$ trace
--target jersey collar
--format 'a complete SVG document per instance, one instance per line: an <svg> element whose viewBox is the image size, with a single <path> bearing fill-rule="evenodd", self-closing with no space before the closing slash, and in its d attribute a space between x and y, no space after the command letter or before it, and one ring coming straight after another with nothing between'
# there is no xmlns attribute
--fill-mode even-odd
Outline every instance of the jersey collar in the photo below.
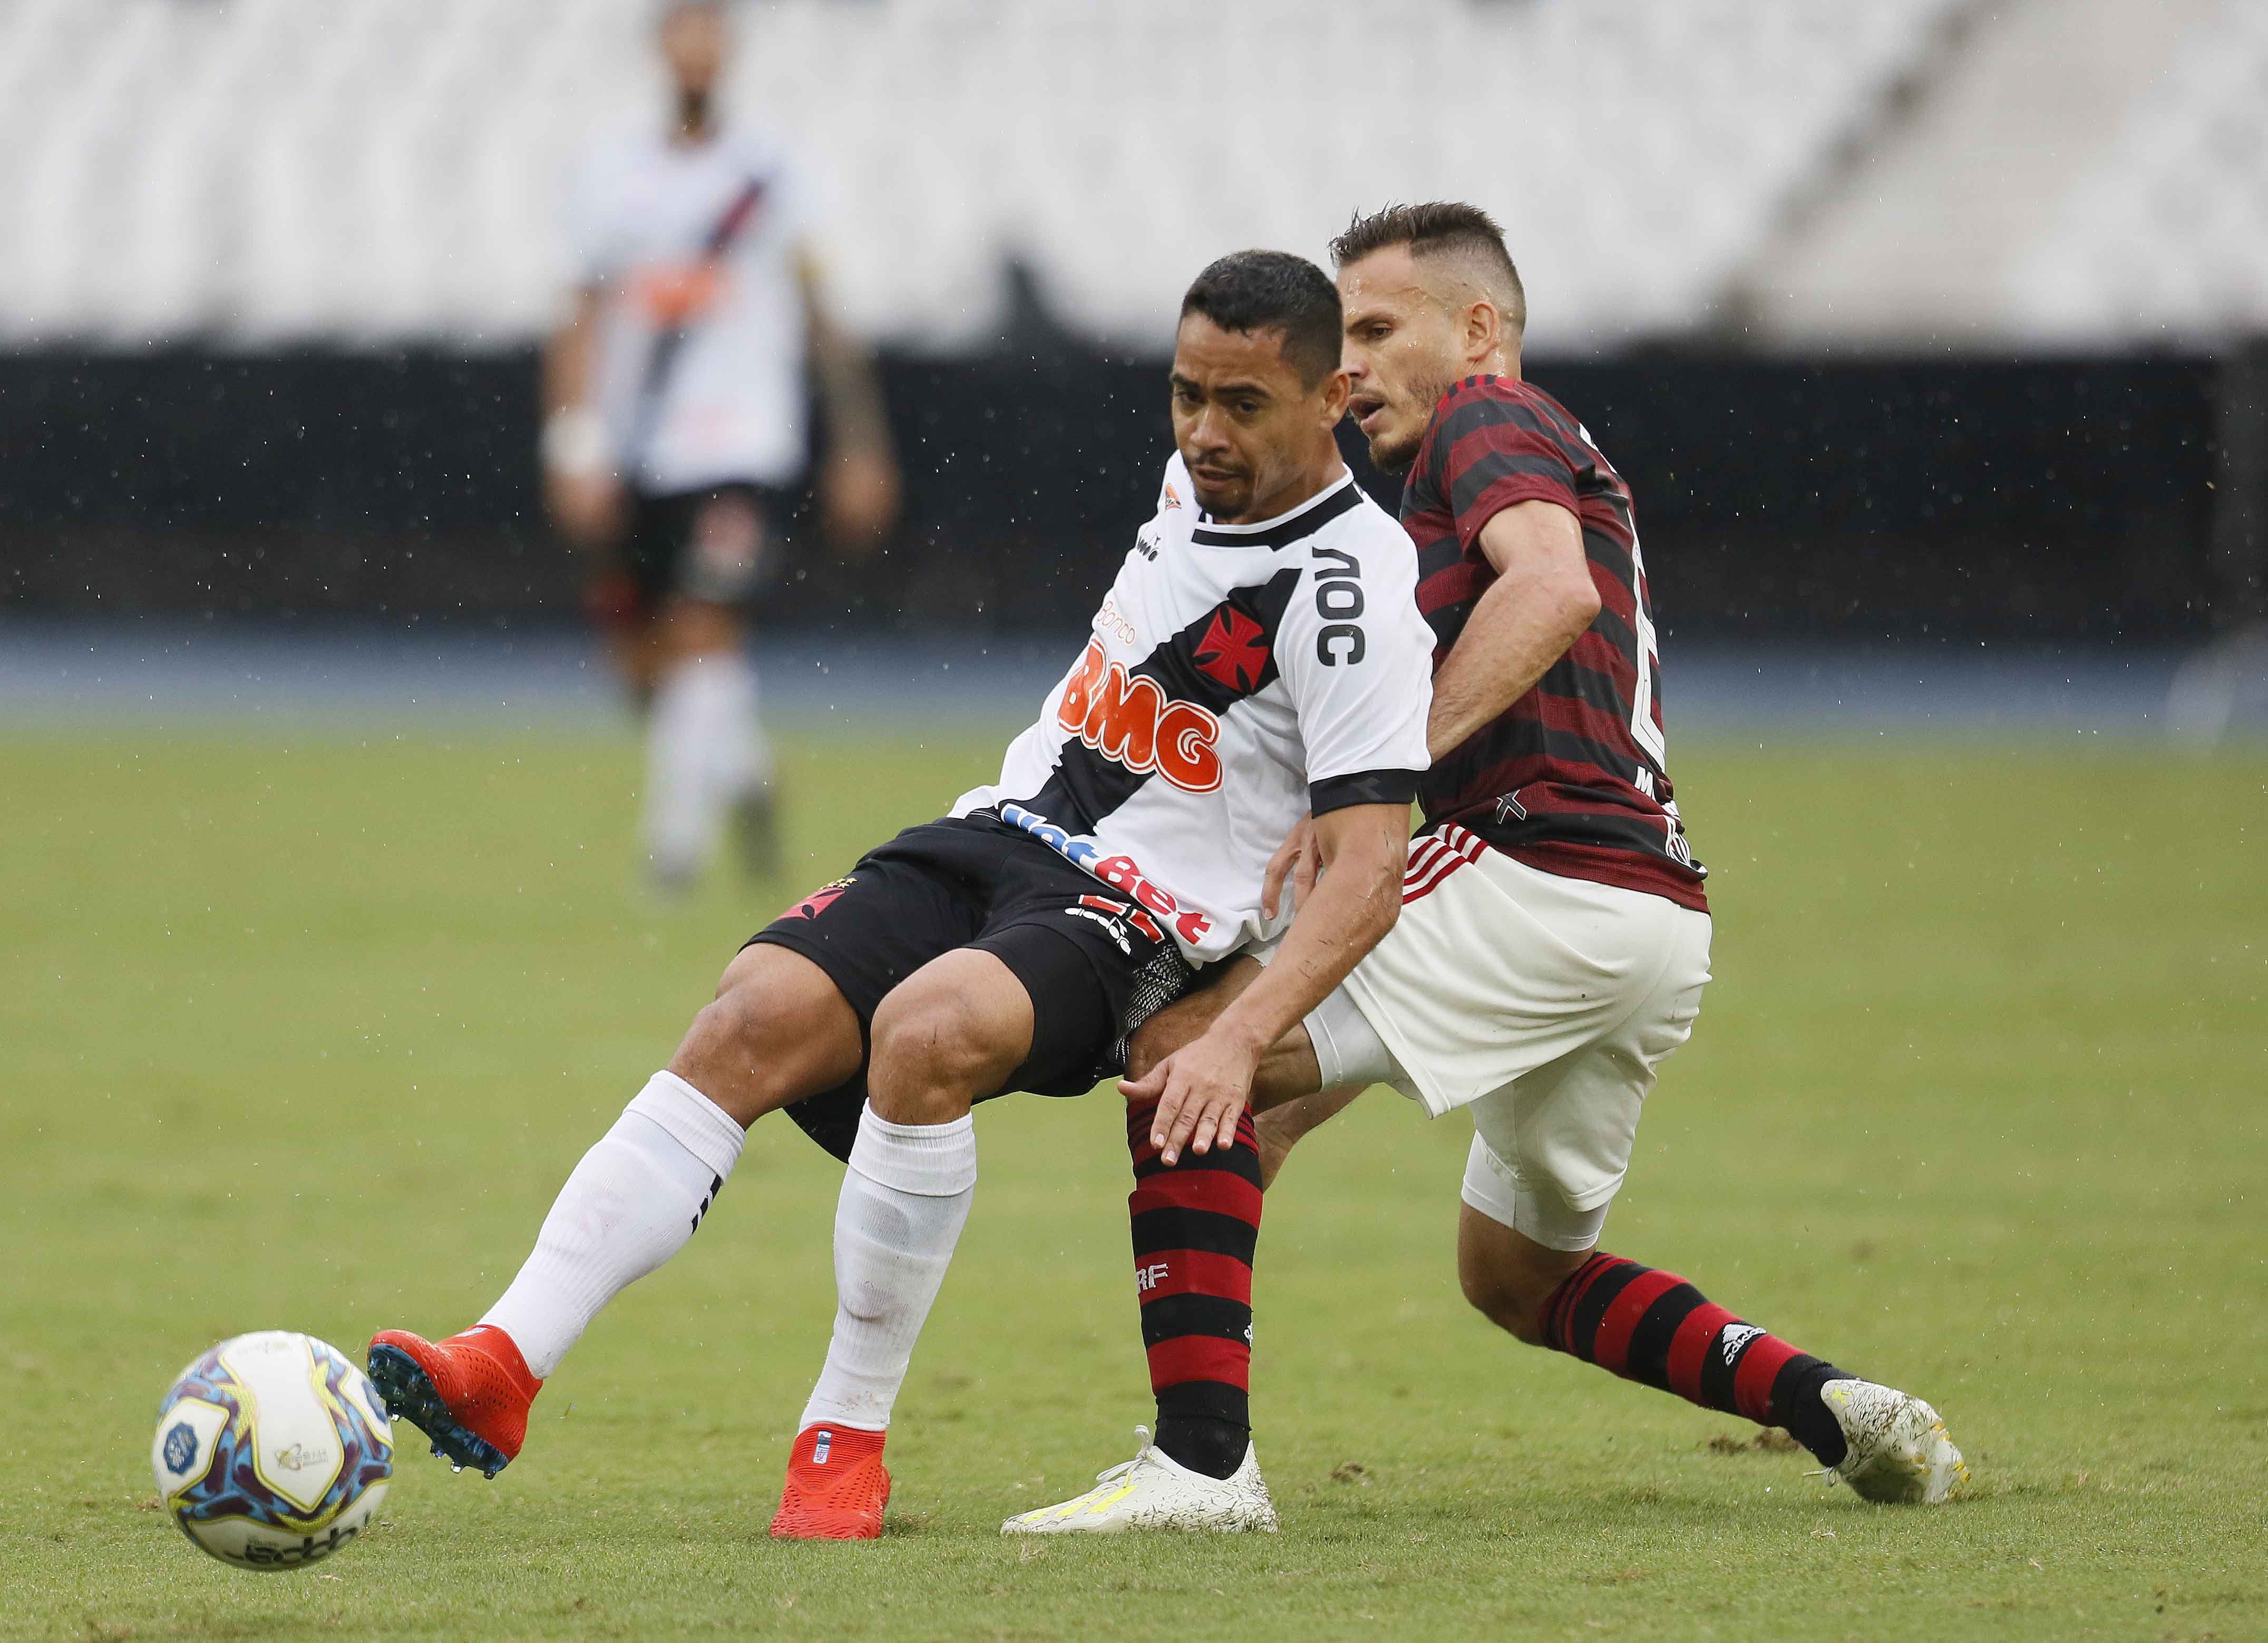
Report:
<svg viewBox="0 0 2268 1643"><path fill-rule="evenodd" d="M1198 545L1278 548L1306 537L1360 503L1362 496L1351 471L1344 466L1339 479L1293 509L1267 520L1240 525L1211 523L1209 518L1193 530L1191 540Z"/></svg>

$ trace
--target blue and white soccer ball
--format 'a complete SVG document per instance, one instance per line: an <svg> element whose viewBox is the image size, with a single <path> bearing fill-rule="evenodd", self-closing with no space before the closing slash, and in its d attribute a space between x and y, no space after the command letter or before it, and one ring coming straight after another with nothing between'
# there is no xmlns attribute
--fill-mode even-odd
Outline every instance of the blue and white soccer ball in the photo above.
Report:
<svg viewBox="0 0 2268 1643"><path fill-rule="evenodd" d="M307 1335L272 1330L239 1336L213 1347L183 1371L163 1400L153 1443L152 1460L159 1496L176 1523L203 1551L236 1566L261 1571L296 1568L318 1561L349 1544L369 1526L387 1493L391 1467L390 1421L383 1402L361 1369L333 1347Z"/></svg>

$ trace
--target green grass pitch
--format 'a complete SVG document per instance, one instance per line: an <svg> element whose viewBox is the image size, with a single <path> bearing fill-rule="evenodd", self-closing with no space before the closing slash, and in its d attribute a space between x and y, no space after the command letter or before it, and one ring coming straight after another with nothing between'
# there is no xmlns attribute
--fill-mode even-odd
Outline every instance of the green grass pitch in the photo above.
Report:
<svg viewBox="0 0 2268 1643"><path fill-rule="evenodd" d="M1375 1091L1294 1159L1270 1202L1258 1284L1257 1441L1286 1527L1265 1540L1003 1541L997 1524L1127 1456L1148 1403L1128 1275L1122 1130L1115 1097L986 1106L977 1208L912 1371L889 1450L899 1485L881 1545L778 1547L765 1537L792 1425L825 1346L836 1169L782 1120L767 1121L698 1239L603 1317L543 1396L525 1456L492 1485L405 1449L379 1529L312 1572L252 1577L206 1560L155 1512L146 1458L155 1402L176 1368L217 1338L261 1326L309 1330L358 1354L373 1328L468 1324L521 1259L557 1182L667 1052L740 938L806 884L652 909L627 871L637 750L624 737L365 738L336 730L281 740L13 735L0 748L0 1634L66 1637L769 1633L921 1637L2257 1637L2268 1634L2268 760L2018 744L1690 745L1676 762L1718 910L1717 972L1693 1045L1668 1065L1606 1240L1823 1355L1937 1400L1975 1464L1975 1498L1940 1512L1872 1509L1804 1476L1806 1457L1711 1442L1747 1428L1498 1336L1459 1300L1450 1258L1466 1128ZM813 884L991 765L992 741L797 743L792 843Z"/></svg>

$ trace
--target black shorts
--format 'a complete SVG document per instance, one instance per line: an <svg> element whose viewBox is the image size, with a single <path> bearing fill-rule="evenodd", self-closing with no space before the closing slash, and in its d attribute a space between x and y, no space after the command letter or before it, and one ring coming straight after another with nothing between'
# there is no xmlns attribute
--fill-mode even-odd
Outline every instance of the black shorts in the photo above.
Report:
<svg viewBox="0 0 2268 1643"><path fill-rule="evenodd" d="M685 493L634 495L621 556L640 615L651 616L671 596L744 608L768 578L777 573L782 532L794 511L793 492L736 481Z"/></svg>
<svg viewBox="0 0 2268 1643"><path fill-rule="evenodd" d="M1167 931L1143 912L1023 830L983 814L913 826L864 856L846 877L823 887L750 939L785 947L819 965L857 1013L865 1036L883 998L912 972L947 951L971 947L994 954L1016 975L1033 1001L1034 1035L1029 1056L996 1095L1016 1089L1053 1097L1079 1095L1124 1069L1128 1038L1150 1015L1188 992L1196 973ZM789 1106L788 1113L819 1145L846 1163L866 1095L865 1063L850 1082Z"/></svg>

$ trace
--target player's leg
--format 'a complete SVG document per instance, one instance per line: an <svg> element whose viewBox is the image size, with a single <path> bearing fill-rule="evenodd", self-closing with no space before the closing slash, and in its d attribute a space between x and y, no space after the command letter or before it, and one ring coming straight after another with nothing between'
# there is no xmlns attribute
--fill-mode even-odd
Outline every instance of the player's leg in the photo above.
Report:
<svg viewBox="0 0 2268 1643"><path fill-rule="evenodd" d="M1237 1532L1274 1529L1278 1524L1252 1442L1249 1409L1253 1266L1272 1138L1275 1164L1295 1139L1342 1108L1371 1081L1374 1069L1344 1064L1331 1010L1317 1010L1265 1053L1255 1076L1251 1113L1239 1122L1233 1146L1165 1164L1157 1144L1154 1099L1128 1097L1128 1144L1136 1181L1129 1202L1137 1296L1156 1408L1156 1435L1130 1462L1102 1473L1096 1488L1071 1500L1012 1518L1002 1528L1012 1534L1094 1533L1161 1528ZM1204 1031L1261 971L1259 961L1243 957L1200 991L1152 1015L1130 1038L1126 1071L1137 1078ZM1326 1076L1350 1086L1321 1090Z"/></svg>
<svg viewBox="0 0 2268 1643"><path fill-rule="evenodd" d="M600 1309L625 1287L663 1265L687 1243L734 1170L748 1125L762 1113L836 1085L856 1074L862 1050L858 1019L833 983L809 959L774 945L747 947L727 967L716 1000L699 1014L667 1067L655 1074L571 1172L541 1224L534 1247L510 1286L472 1329L438 1343L400 1331L381 1331L372 1342L371 1373L393 1407L427 1432L438 1453L493 1475L518 1454L534 1396Z"/></svg>
<svg viewBox="0 0 2268 1643"><path fill-rule="evenodd" d="M1033 1039L1034 1002L1016 974L992 952L966 948L939 957L892 991L874 1014L865 1104L839 1196L833 1242L839 1303L825 1364L800 1420L773 1536L784 1538L870 1538L879 1534L890 1481L880 1463L885 1433L916 1342L938 1294L973 1200L977 1162L971 1109L976 1100L1003 1089L1027 1058Z"/></svg>
<svg viewBox="0 0 2268 1643"><path fill-rule="evenodd" d="M1219 978L1208 980L1200 989L1153 1014L1130 1037L1126 1071L1129 1080L1139 1080L1175 1051L1197 1039L1262 972L1263 964L1247 956L1228 961ZM1253 1079L1250 1106L1259 1115L1316 1092L1321 1087L1316 1049L1310 1038L1307 1023L1299 1023L1264 1053Z"/></svg>
<svg viewBox="0 0 2268 1643"><path fill-rule="evenodd" d="M864 1024L895 981L978 928L981 914L926 856L924 847L959 843L950 829L912 829L760 931L726 968L713 1001L698 1013L673 1057L578 1165L543 1222L534 1249L504 1295L475 1328L438 1344L394 1330L372 1339L371 1371L392 1405L429 1433L441 1453L494 1473L519 1450L532 1397L599 1310L622 1288L668 1259L690 1239L733 1170L747 1126L764 1112L786 1105L812 1135L845 1155L863 1095Z"/></svg>
<svg viewBox="0 0 2268 1643"><path fill-rule="evenodd" d="M1154 1101L1129 1097L1128 1138L1137 1184L1130 1201L1138 1302L1158 1410L1157 1448L1182 1468L1225 1479L1243 1466L1250 1449L1248 1363L1252 1256L1226 1260L1225 1245L1256 1246L1262 1192L1297 1138L1338 1111L1374 1079L1391 1075L1392 1060L1343 994L1336 994L1265 1053L1253 1082L1253 1115L1238 1125L1238 1146L1209 1156L1186 1153L1170 1167L1157 1154ZM1128 1070L1135 1077L1202 1033L1261 972L1259 960L1239 958L1219 981L1155 1016L1133 1037ZM1216 1342L1224 1331L1237 1337L1226 1357ZM1249 1233L1229 1227L1248 1218Z"/></svg>
<svg viewBox="0 0 2268 1643"><path fill-rule="evenodd" d="M1308 1026L1303 1022L1266 1052L1256 1074L1251 1106L1263 1192L1271 1186L1292 1148L1306 1135L1344 1110L1364 1089L1361 1085L1325 1089ZM1154 1016L1133 1038L1128 1061L1128 1077L1138 1081L1180 1046L1194 1041L1260 972L1262 966L1252 959L1232 960L1223 979ZM1130 1135L1134 1119L1134 1098L1130 1098ZM1142 1104L1145 1111L1155 1111L1153 1102Z"/></svg>
<svg viewBox="0 0 2268 1643"><path fill-rule="evenodd" d="M1323 1090L1314 1047L1306 1023L1300 1023L1264 1053L1255 1077L1251 1104L1263 1191L1270 1185L1292 1148L1308 1133L1344 1109L1361 1091L1361 1086ZM1222 978L1152 1017L1131 1038L1127 1071L1130 1080L1138 1080L1176 1049L1197 1039L1263 968L1249 957L1231 961ZM1130 1127L1138 1099L1130 1097ZM1155 1102L1139 1104L1145 1111L1154 1111Z"/></svg>
<svg viewBox="0 0 2268 1643"><path fill-rule="evenodd" d="M681 890L692 884L712 855L723 822L769 776L770 759L755 715L755 690L745 619L732 607L674 596L664 604L656 620L656 684L648 725L647 767L642 828L652 876L665 889Z"/></svg>
<svg viewBox="0 0 2268 1643"><path fill-rule="evenodd" d="M865 1537L878 1533L887 1479L878 1453L911 1352L964 1221L976 1173L971 1104L1011 1088L1045 1096L1081 1096L1124 1067L1127 1036L1156 1008L1182 993L1193 972L1147 913L1101 894L1094 881L1042 844L996 823L969 822L970 871L990 893L985 925L964 950L943 956L893 992L875 1013L868 1105L861 1119L836 1221L838 1314L828 1360L799 1432L776 1535ZM873 1459L871 1485L837 1485L825 1474L831 1456L847 1452Z"/></svg>
<svg viewBox="0 0 2268 1643"><path fill-rule="evenodd" d="M939 957L893 991L874 1015L867 1098L838 1205L835 1245L839 1306L830 1350L801 1423L886 1430L917 1334L933 1302L972 1201L977 1164L971 1109L978 1098L1000 1091L1027 1058L1035 1030L1033 1001L1019 978L992 952L967 947Z"/></svg>
<svg viewBox="0 0 2268 1643"><path fill-rule="evenodd" d="M729 816L740 823L744 844L753 840L775 854L759 865L768 873L777 862L770 807L773 764L758 710L757 680L749 645L748 599L755 588L767 523L755 491L742 485L679 499L662 516L663 551L670 554L667 590L655 617L655 686L650 722L644 837L655 880L666 887L682 888L705 866L721 825Z"/></svg>
<svg viewBox="0 0 2268 1643"><path fill-rule="evenodd" d="M1706 973L1707 921L1692 913L1671 921L1666 966L1629 1016L1591 1045L1543 1066L1473 1105L1476 1135L1464 1178L1458 1249L1460 1284L1473 1305L1509 1333L1703 1406L1787 1430L1829 1469L1871 1500L1941 1500L1967 1474L1936 1413L1918 1399L1856 1378L1712 1303L1686 1280L1597 1250L1609 1205L1626 1170L1642 1104L1660 1064L1689 1035Z"/></svg>

